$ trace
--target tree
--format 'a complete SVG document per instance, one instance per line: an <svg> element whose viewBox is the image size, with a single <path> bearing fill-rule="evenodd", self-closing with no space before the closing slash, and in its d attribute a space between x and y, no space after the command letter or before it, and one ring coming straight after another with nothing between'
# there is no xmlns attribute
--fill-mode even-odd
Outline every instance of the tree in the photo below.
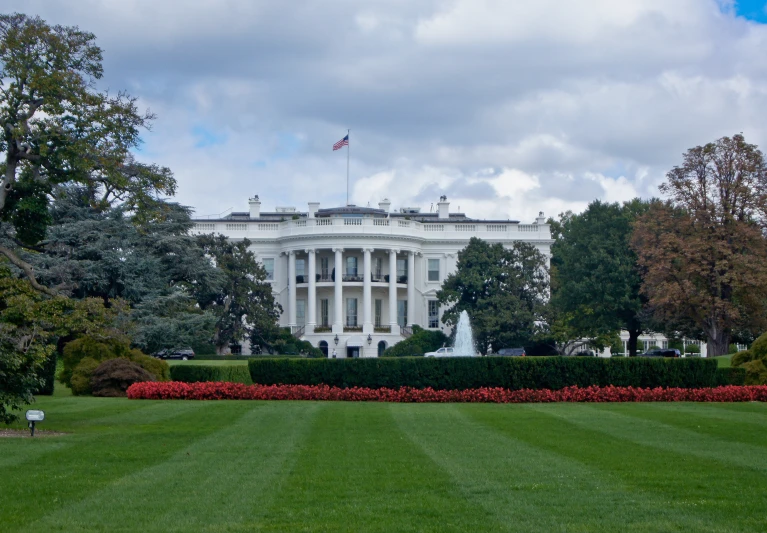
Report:
<svg viewBox="0 0 767 533"><path fill-rule="evenodd" d="M221 235L202 235L198 237L199 244L225 277L225 282L218 291L199 291L197 296L202 308L212 310L216 317L213 342L219 352L224 351L227 347L244 339L249 338L252 345L268 345L280 334L276 323L283 309L274 299L271 283L266 282L266 271L249 249L250 241L246 239L239 241L232 241Z"/></svg>
<svg viewBox="0 0 767 533"><path fill-rule="evenodd" d="M148 127L154 116L149 112L142 114L136 109L136 99L121 92L114 96L96 89L96 81L102 77L102 51L95 43L95 36L76 27L51 26L41 19L16 13L0 16L0 150L4 155L0 185L0 234L5 238L0 244L0 253L25 274L36 290L52 295L58 292L37 282L33 267L17 255L19 248L42 236L45 219L36 219L39 225L31 233L26 226L30 213L44 213L43 202L56 184L80 184L87 188L93 207L104 208L117 201L141 218L147 207L153 205L157 194L173 195L176 183L168 169L135 161L129 150L140 143L139 131Z"/></svg>
<svg viewBox="0 0 767 533"><path fill-rule="evenodd" d="M640 292L641 278L636 255L631 246L633 224L640 215L648 210L649 204L638 199L622 204L593 201L582 214L568 213L560 216L558 235L552 247L552 304L555 316L551 324L565 350L576 339L596 339L614 334L622 328L629 332L628 350L631 356L636 355L638 337L645 330L648 318L647 299Z"/></svg>
<svg viewBox="0 0 767 533"><path fill-rule="evenodd" d="M50 298L34 289L28 280L15 278L6 266L0 264L0 422L9 423L18 418L12 412L31 402L33 393L42 385L42 374L44 363L56 352L56 341L59 337L76 333L104 335L115 329L118 317L124 314L126 307L118 300L110 309L106 309L100 300L90 299L78 301L61 296Z"/></svg>
<svg viewBox="0 0 767 533"><path fill-rule="evenodd" d="M210 346L216 316L198 306L197 295L220 291L224 284L224 274L214 266L194 236L188 234L192 224L188 208L164 201L157 201L151 212L140 225L122 206L99 209L91 207L88 191L81 187L60 187L56 188L49 209L51 220L45 239L35 245L35 253L21 253L22 257L36 268L41 284L58 286L60 291L79 299L91 297L100 298L108 307L114 299L122 299L130 305L133 325L132 340L135 345L150 353L166 348L194 347L198 349Z"/></svg>
<svg viewBox="0 0 767 533"><path fill-rule="evenodd" d="M546 259L533 245L516 241L509 249L498 243L492 245L478 238L472 238L466 248L459 253L456 272L448 276L437 296L441 305L451 306L444 312L442 319L446 325L455 326L462 311L466 310L469 315L477 347L485 353L491 345L495 349L526 344L540 331L549 291L549 274Z"/></svg>
<svg viewBox="0 0 767 533"><path fill-rule="evenodd" d="M658 314L669 321L695 325L706 333L709 356L725 355L734 331L745 331L757 335L767 328L767 224L767 170L762 152L756 146L747 143L741 134L687 150L680 166L674 167L667 175L667 181L660 190L671 198L667 202L654 204L637 222L633 242L644 276L642 290Z"/></svg>

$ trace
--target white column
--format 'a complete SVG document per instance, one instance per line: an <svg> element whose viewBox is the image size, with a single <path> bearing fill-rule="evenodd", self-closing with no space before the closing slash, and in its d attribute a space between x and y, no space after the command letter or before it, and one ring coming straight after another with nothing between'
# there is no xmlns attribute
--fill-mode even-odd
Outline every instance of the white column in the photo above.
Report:
<svg viewBox="0 0 767 533"><path fill-rule="evenodd" d="M373 333L372 312L372 304L371 271L371 254L373 250L369 248L364 248L363 270L363 333Z"/></svg>
<svg viewBox="0 0 767 533"><path fill-rule="evenodd" d="M306 250L308 257L308 299L307 304L308 308L307 331L312 333L316 324L316 256L314 248Z"/></svg>
<svg viewBox="0 0 767 533"><path fill-rule="evenodd" d="M289 302L288 306L289 310L289 314L288 325L292 328L296 326L296 275L295 252L291 250L288 254L288 288Z"/></svg>
<svg viewBox="0 0 767 533"><path fill-rule="evenodd" d="M397 256L397 250L390 250L389 253L389 324L392 329L392 333L395 333L396 328L398 331L397 318L397 272L396 268Z"/></svg>
<svg viewBox="0 0 767 533"><path fill-rule="evenodd" d="M333 250L335 253L335 260L334 267L335 271L334 292L334 310L333 333L343 333L343 293L342 286L343 270L342 266L343 260L343 248L336 248Z"/></svg>
<svg viewBox="0 0 767 533"><path fill-rule="evenodd" d="M415 253L411 251L408 254L408 268L407 291L407 325L410 326L414 323L415 297Z"/></svg>

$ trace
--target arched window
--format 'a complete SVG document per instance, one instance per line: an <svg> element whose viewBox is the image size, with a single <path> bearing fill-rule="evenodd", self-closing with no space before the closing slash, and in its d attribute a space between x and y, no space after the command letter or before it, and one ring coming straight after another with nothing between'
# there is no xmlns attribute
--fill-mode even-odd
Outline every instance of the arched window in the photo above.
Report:
<svg viewBox="0 0 767 533"><path fill-rule="evenodd" d="M378 357L384 356L383 355L384 351L386 348L386 342L382 340L378 344Z"/></svg>
<svg viewBox="0 0 767 533"><path fill-rule="evenodd" d="M319 342L318 348L321 350L325 357L329 356L328 355L328 343L324 340Z"/></svg>

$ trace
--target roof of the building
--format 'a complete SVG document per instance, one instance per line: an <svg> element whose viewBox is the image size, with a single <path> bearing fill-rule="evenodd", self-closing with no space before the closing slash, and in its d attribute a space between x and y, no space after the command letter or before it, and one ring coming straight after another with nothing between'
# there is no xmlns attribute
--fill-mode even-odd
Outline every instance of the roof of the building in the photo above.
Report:
<svg viewBox="0 0 767 533"><path fill-rule="evenodd" d="M469 223L473 222L484 223L506 223L519 224L518 220L473 219L468 217L463 213L450 213L448 219L440 219L438 212L424 213L412 213L388 212L382 209L349 205L339 207L319 209L315 216L322 218L335 216L354 215L372 215L373 217L406 219L428 223ZM207 218L193 219L197 222L221 222L244 221L278 222L295 218L303 219L308 218L308 212L261 212L259 217L251 218L249 212L233 212L223 217L217 218Z"/></svg>

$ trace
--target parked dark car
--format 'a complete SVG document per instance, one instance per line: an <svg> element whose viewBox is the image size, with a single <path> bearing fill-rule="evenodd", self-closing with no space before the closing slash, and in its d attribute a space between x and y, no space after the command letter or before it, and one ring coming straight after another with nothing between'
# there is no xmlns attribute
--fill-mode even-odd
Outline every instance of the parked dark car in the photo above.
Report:
<svg viewBox="0 0 767 533"><path fill-rule="evenodd" d="M496 354L498 356L513 356L522 357L526 356L525 349L523 348L503 348L498 350Z"/></svg>
<svg viewBox="0 0 767 533"><path fill-rule="evenodd" d="M196 356L192 348L184 348L183 349L163 350L156 352L153 356L160 359L174 359L187 360L192 359Z"/></svg>
<svg viewBox="0 0 767 533"><path fill-rule="evenodd" d="M663 357L676 358L681 357L680 351L676 349L654 349L639 355L642 357Z"/></svg>

